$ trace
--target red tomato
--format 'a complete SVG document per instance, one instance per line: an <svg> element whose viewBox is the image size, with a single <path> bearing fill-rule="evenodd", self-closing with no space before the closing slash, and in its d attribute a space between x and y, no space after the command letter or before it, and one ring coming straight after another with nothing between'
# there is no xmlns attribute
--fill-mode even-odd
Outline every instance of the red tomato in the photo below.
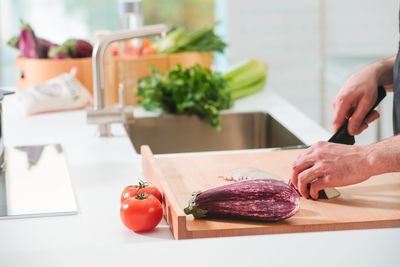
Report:
<svg viewBox="0 0 400 267"><path fill-rule="evenodd" d="M126 187L123 191L121 197L121 203L126 199L132 197L134 197L139 194L144 193L153 195L155 197L162 203L163 198L161 192L154 186L148 184L144 182L140 181L138 185L131 185Z"/></svg>
<svg viewBox="0 0 400 267"><path fill-rule="evenodd" d="M123 201L121 206L120 213L121 219L124 225L135 232L142 232L151 230L157 226L161 220L163 213L163 209L161 204L154 196L146 194L140 194L135 197L129 198Z"/></svg>
<svg viewBox="0 0 400 267"><path fill-rule="evenodd" d="M147 56L157 53L157 48L155 47L146 47L148 48L143 48L143 55L146 56Z"/></svg>
<svg viewBox="0 0 400 267"><path fill-rule="evenodd" d="M142 41L142 46L143 48L147 48L152 47L152 45L150 41L146 38L143 38Z"/></svg>
<svg viewBox="0 0 400 267"><path fill-rule="evenodd" d="M119 54L119 50L120 48L118 43L113 43L109 46L111 46L112 55L114 56L118 56Z"/></svg>
<svg viewBox="0 0 400 267"><path fill-rule="evenodd" d="M125 40L124 45L123 56L130 58L138 58L140 55L141 50L140 47L137 46L133 44L134 43L130 40L126 41Z"/></svg>

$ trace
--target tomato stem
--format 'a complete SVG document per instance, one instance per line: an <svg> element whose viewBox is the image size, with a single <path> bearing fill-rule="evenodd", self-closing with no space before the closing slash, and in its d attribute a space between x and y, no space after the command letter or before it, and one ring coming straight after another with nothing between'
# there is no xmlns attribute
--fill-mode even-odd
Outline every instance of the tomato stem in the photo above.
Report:
<svg viewBox="0 0 400 267"><path fill-rule="evenodd" d="M141 180L139 180L139 183L138 188L141 189L147 187L148 184L145 182Z"/></svg>
<svg viewBox="0 0 400 267"><path fill-rule="evenodd" d="M143 193L137 195L136 194L135 199L137 199L143 200L149 197L149 194Z"/></svg>

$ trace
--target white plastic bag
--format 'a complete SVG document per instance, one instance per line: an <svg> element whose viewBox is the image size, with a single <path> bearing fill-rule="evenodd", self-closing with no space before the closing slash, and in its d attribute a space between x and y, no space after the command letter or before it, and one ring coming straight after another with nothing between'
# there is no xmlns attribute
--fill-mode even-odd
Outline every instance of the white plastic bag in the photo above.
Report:
<svg viewBox="0 0 400 267"><path fill-rule="evenodd" d="M50 112L82 109L92 104L92 97L85 87L75 78L76 69L72 69L70 73L66 73L35 86L30 87L16 93L15 96L18 108L22 114L26 116Z"/></svg>

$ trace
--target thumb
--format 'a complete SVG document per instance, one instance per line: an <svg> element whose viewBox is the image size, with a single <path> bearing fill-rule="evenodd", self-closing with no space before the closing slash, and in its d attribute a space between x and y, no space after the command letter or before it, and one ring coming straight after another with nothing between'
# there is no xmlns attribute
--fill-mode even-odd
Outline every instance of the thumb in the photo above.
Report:
<svg viewBox="0 0 400 267"><path fill-rule="evenodd" d="M310 191L309 191L312 198L314 199L318 199L319 191L329 186L328 185L328 184L325 178L326 177L322 177L318 179L311 183Z"/></svg>

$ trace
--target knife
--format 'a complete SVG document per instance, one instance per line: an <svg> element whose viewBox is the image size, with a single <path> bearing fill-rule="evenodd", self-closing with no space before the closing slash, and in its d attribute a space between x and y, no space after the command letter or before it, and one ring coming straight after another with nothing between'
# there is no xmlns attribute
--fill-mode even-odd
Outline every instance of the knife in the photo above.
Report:
<svg viewBox="0 0 400 267"><path fill-rule="evenodd" d="M354 136L350 135L347 130L348 126L348 118L344 123L337 131L328 141L328 142L352 145L356 142ZM378 90L378 96L376 101L374 105L369 111L365 117L364 119L367 118L383 99L386 95L386 91L384 87L379 85Z"/></svg>
<svg viewBox="0 0 400 267"><path fill-rule="evenodd" d="M344 123L337 131L328 141L329 142L334 143L338 143L343 144L352 145L356 142L354 136L350 135L347 130L348 126L348 118ZM372 112L385 97L386 95L386 91L384 87L379 85L378 90L378 94L377 99L374 105L369 111L365 117L365 118L369 116ZM309 145L295 145L297 146L293 146L281 147L273 150L284 150L299 149L303 149L308 148L311 146Z"/></svg>

